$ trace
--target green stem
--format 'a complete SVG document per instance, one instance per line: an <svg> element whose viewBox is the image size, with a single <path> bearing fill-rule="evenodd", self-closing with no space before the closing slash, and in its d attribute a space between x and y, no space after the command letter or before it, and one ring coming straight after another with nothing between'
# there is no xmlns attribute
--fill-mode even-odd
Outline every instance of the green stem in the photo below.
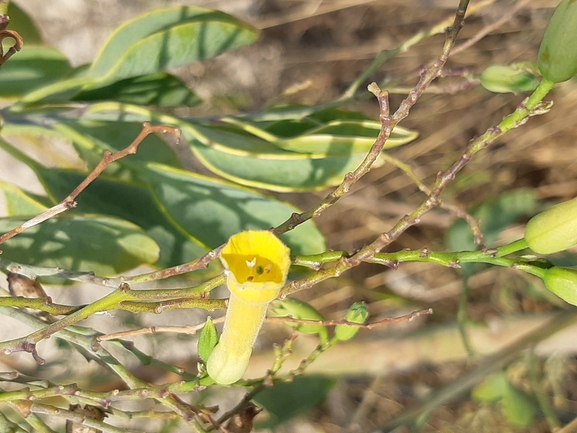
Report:
<svg viewBox="0 0 577 433"><path fill-rule="evenodd" d="M498 257L502 257L525 249L528 248L527 244L524 238L519 240L518 240L511 243L498 248L497 249L497 255Z"/></svg>
<svg viewBox="0 0 577 433"><path fill-rule="evenodd" d="M535 111L553 87L553 83L543 78L533 93L521 104L517 108L514 112L507 116L495 127L489 129L482 135L476 139L471 149L471 155L475 154L483 149L510 130L517 128L530 116L536 114ZM549 107L542 107L546 110Z"/></svg>

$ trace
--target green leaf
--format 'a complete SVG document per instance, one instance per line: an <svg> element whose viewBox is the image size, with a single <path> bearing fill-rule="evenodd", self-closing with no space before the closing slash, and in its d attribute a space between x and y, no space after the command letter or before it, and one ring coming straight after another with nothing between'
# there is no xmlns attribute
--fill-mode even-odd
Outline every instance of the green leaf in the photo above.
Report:
<svg viewBox="0 0 577 433"><path fill-rule="evenodd" d="M91 67L90 75L103 81L110 82L132 77L155 73L213 57L219 54L254 42L257 37L257 31L249 25L222 12L196 7L172 7L150 11L125 23L115 30L99 52Z"/></svg>
<svg viewBox="0 0 577 433"><path fill-rule="evenodd" d="M14 97L26 94L34 90L58 81L70 73L72 69L69 64L68 60L60 51L55 48L44 46L27 46L25 45L21 51L12 57L2 67L0 75L0 97Z"/></svg>
<svg viewBox="0 0 577 433"><path fill-rule="evenodd" d="M488 200L471 211L472 215L480 220L481 225L481 229L485 236L485 241L488 246L492 245L497 239L500 233L508 226L514 222L520 217L532 215L537 204L533 192L527 189L519 189L517 190L505 192L495 199ZM471 250L476 248L470 228L466 222L462 220L457 220L450 228L447 235L447 246L452 251L462 251Z"/></svg>
<svg viewBox="0 0 577 433"><path fill-rule="evenodd" d="M10 18L10 28L15 30L18 32L25 42L26 46L36 45L40 45L43 43L41 35L34 22L26 12L22 9L13 1L11 1L8 6L7 14ZM4 71L4 65L2 69Z"/></svg>
<svg viewBox="0 0 577 433"><path fill-rule="evenodd" d="M99 215L76 215L51 219L22 233L2 244L3 257L15 261L39 266L60 267L71 270L92 271L101 276L114 275L144 264L152 264L157 260L159 252L158 245L139 227L122 219ZM25 221L6 218L0 220L0 232L6 232Z"/></svg>
<svg viewBox="0 0 577 433"><path fill-rule="evenodd" d="M121 80L107 86L100 87L84 90L74 96L73 100L78 101L95 101L112 100L125 103L130 103L140 105L154 105L163 107L192 106L198 105L201 101L180 79L174 76L163 72L158 73L129 78Z"/></svg>
<svg viewBox="0 0 577 433"><path fill-rule="evenodd" d="M480 76L480 82L483 87L488 90L495 93L505 93L510 92L516 94L520 92L531 92L535 90L540 80L529 70L529 66L522 63L510 65L491 65L484 70Z"/></svg>
<svg viewBox="0 0 577 433"><path fill-rule="evenodd" d="M157 267L167 267L191 261L208 252L207 248L182 232L159 210L156 203L147 189L134 184L112 179L101 176L92 183L77 199L78 207L75 211L105 214L125 219L141 227L160 246L160 257L156 263ZM47 190L54 198L54 203L65 197L84 179L86 175L67 170L43 168L37 171L37 175Z"/></svg>
<svg viewBox="0 0 577 433"><path fill-rule="evenodd" d="M317 159L307 158L306 155L293 153L300 158L272 159L266 159L255 156L238 156L216 150L216 149L193 143L192 148L194 153L205 166L215 173L227 179L240 184L282 192L321 190L339 184L347 173L355 170L364 158L364 154L356 154L344 156L335 156Z"/></svg>
<svg viewBox="0 0 577 433"><path fill-rule="evenodd" d="M123 149L135 139L142 130L142 124L134 122L112 122L81 120L62 120L53 125L54 129L72 140L75 147L80 156L90 168L96 166L102 158L104 151L108 150L115 152ZM180 163L175 154L159 136L151 133L139 147L137 153L119 161L117 165L129 167L137 161L145 162L150 161L179 166ZM109 174L112 167L108 167Z"/></svg>
<svg viewBox="0 0 577 433"><path fill-rule="evenodd" d="M26 192L14 185L1 181L0 182L0 189L4 193L8 215L13 216L28 216L32 217L45 211L48 207L41 203Z"/></svg>
<svg viewBox="0 0 577 433"><path fill-rule="evenodd" d="M369 313L366 304L363 302L356 302L349 307L345 315L344 319L351 323L365 324L369 316ZM351 339L357 334L360 329L361 328L343 324L335 326L334 333L335 338L339 341L346 341Z"/></svg>
<svg viewBox="0 0 577 433"><path fill-rule="evenodd" d="M305 134L300 136L275 142L273 143L280 148L294 152L327 155L348 155L352 153L367 153L374 143L381 129L381 123L367 120L361 121L344 121L338 120L309 131ZM397 147L410 142L418 137L417 132L398 126L392 132L384 147L386 149Z"/></svg>
<svg viewBox="0 0 577 433"><path fill-rule="evenodd" d="M148 164L141 170L141 178L148 184L164 214L185 233L204 244L213 248L226 242L230 236L241 231L251 229L266 229L281 223L299 210L291 205L266 196L231 184L177 169L157 164ZM282 236L283 241L290 247L293 254L310 254L326 251L324 238L314 224L306 223Z"/></svg>
<svg viewBox="0 0 577 433"><path fill-rule="evenodd" d="M491 402L499 400L505 395L506 391L510 386L505 372L500 372L488 377L475 388L472 393L474 399L481 402Z"/></svg>
<svg viewBox="0 0 577 433"><path fill-rule="evenodd" d="M198 344L198 352L200 359L207 363L208 359L214 348L217 344L219 339L217 331L210 315L207 319L205 324L200 333Z"/></svg>
<svg viewBox="0 0 577 433"><path fill-rule="evenodd" d="M535 418L535 414L536 410L534 405L529 399L526 394L517 389L512 386L505 388L505 392L501 401L503 413L510 424L517 427L527 428L533 425Z"/></svg>
<svg viewBox="0 0 577 433"><path fill-rule="evenodd" d="M335 383L334 379L318 376L296 376L292 382L277 382L272 387L266 388L255 396L253 400L267 411L271 418L264 423L258 423L258 428L273 428L293 418L298 415L309 411L313 409L323 402L326 396Z"/></svg>
<svg viewBox="0 0 577 433"><path fill-rule="evenodd" d="M234 125L225 125L212 126L193 124L139 107L113 103L103 103L91 107L84 116L93 119L115 119L124 118L133 121L151 121L160 122L179 127L190 144L194 153L208 169L225 178L239 184L282 192L319 190L339 184L347 173L356 169L365 157L365 153L331 156L305 154L287 151L277 147L272 143L277 137L257 127L251 128L250 124L236 121ZM376 163L376 167L385 162L380 157Z"/></svg>
<svg viewBox="0 0 577 433"><path fill-rule="evenodd" d="M293 319L323 321L324 319L322 315L313 307L309 304L296 298L287 298L283 299L278 299L272 302L270 310L271 314L276 317L292 317ZM294 328L303 333L316 335L318 334L322 344L328 340L328 332L326 326L322 325L302 324L286 322L286 325Z"/></svg>
<svg viewBox="0 0 577 433"><path fill-rule="evenodd" d="M80 90L83 87L94 82L91 78L83 76L79 77L74 76L67 79L59 80L50 84L40 87L26 94L16 103L11 107L11 111L17 112L28 106L42 101L55 103L60 102L67 102L77 94Z"/></svg>

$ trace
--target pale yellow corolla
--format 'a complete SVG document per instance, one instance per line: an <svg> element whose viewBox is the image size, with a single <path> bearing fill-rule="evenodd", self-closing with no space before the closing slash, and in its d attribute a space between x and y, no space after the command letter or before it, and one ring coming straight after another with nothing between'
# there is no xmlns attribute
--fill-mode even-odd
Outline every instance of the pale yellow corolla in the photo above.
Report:
<svg viewBox="0 0 577 433"><path fill-rule="evenodd" d="M218 384L230 384L239 380L246 371L255 341L266 314L268 304L278 296L280 290L285 284L290 264L290 249L269 231L245 231L232 236L221 252L220 258L225 270L226 280L230 295L223 331L218 343L207 360L207 372Z"/></svg>

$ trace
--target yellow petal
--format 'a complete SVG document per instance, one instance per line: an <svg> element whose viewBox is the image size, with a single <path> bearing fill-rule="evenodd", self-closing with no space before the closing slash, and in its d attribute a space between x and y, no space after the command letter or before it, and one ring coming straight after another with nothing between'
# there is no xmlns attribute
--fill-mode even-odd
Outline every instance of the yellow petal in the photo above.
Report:
<svg viewBox="0 0 577 433"><path fill-rule="evenodd" d="M245 231L232 236L221 252L220 258L224 266L227 279L227 285L231 293L223 331L219 341L207 361L207 372L219 384L231 384L240 379L246 370L255 340L265 317L268 304L277 297L280 290L285 284L290 264L290 250L278 238L268 231Z"/></svg>
<svg viewBox="0 0 577 433"><path fill-rule="evenodd" d="M230 290L245 301L259 303L268 302L276 298L281 288L285 285L287 273L290 266L290 250L278 238L268 231L245 231L232 236L222 251L220 258L226 270L227 284Z"/></svg>

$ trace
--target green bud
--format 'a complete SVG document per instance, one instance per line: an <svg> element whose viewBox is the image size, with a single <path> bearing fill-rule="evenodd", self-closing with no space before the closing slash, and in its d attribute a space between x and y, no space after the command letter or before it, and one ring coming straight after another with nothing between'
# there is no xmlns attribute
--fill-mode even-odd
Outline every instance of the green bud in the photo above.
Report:
<svg viewBox="0 0 577 433"><path fill-rule="evenodd" d="M540 48L538 56L538 67L542 75L548 80L554 83L562 82L571 78L577 74L577 0L562 0L556 9L545 32Z"/></svg>
<svg viewBox="0 0 577 433"><path fill-rule="evenodd" d="M568 303L573 305L577 305L577 270L568 268L554 267L547 270L544 275L543 280L547 289L555 294Z"/></svg>
<svg viewBox="0 0 577 433"><path fill-rule="evenodd" d="M364 324L369 316L369 313L364 302L359 302L351 305L347 311L344 319L351 323ZM335 338L340 341L347 341L354 337L358 332L360 328L355 326L345 325L344 324L335 326Z"/></svg>
<svg viewBox="0 0 577 433"><path fill-rule="evenodd" d="M208 317L205 324L201 330L198 342L198 352L199 356L202 360L206 362L217 343L219 338L215 325L214 325L211 317Z"/></svg>
<svg viewBox="0 0 577 433"><path fill-rule="evenodd" d="M538 86L539 81L535 75L528 71L524 70L523 65L493 65L486 68L482 73L480 77L481 85L486 89L495 93L505 93L510 92L514 93L525 92L531 92Z"/></svg>
<svg viewBox="0 0 577 433"><path fill-rule="evenodd" d="M293 298L288 298L281 300L276 300L271 303L271 313L277 317L284 317L289 316L295 319L306 320L323 321L324 317L314 308L306 302ZM287 325L295 328L300 332L308 334L318 334L323 342L328 339L328 333L326 327L322 325L302 324L287 322Z"/></svg>
<svg viewBox="0 0 577 433"><path fill-rule="evenodd" d="M539 254L549 254L565 250L577 244L577 198L561 203L533 217L528 223L525 230L525 239L530 249Z"/></svg>

